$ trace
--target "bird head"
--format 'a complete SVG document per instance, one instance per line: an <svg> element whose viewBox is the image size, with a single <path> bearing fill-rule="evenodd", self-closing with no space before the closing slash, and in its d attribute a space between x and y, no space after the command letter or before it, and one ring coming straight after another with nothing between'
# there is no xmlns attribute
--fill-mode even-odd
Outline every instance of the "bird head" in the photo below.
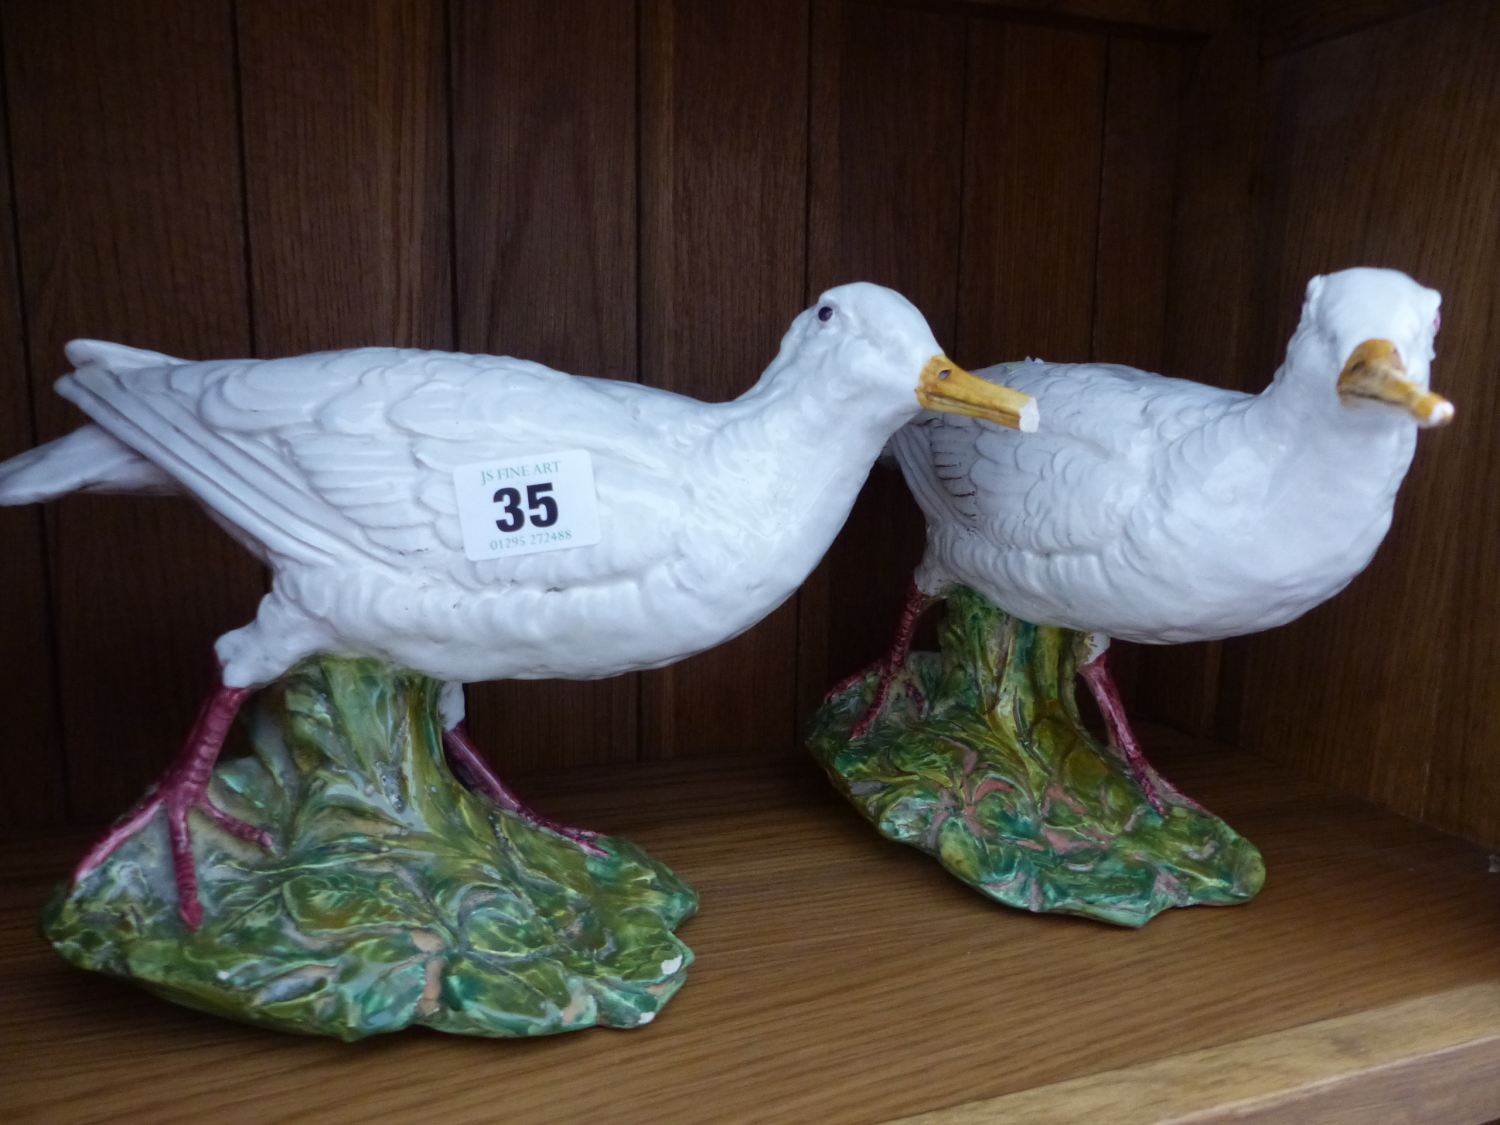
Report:
<svg viewBox="0 0 1500 1125"><path fill-rule="evenodd" d="M1289 365L1338 374L1333 388L1342 407L1372 417L1409 418L1421 427L1439 426L1453 419L1453 404L1428 389L1434 339L1439 325L1440 294L1395 270L1358 268L1313 278L1308 284L1299 329L1289 350Z"/></svg>
<svg viewBox="0 0 1500 1125"><path fill-rule="evenodd" d="M783 358L791 357L814 378L830 381L830 390L844 400L873 399L888 400L897 414L913 417L924 408L982 418L1026 432L1037 429L1038 409L1030 396L973 376L946 357L921 312L896 291L861 281L828 290L794 321L783 344Z"/></svg>

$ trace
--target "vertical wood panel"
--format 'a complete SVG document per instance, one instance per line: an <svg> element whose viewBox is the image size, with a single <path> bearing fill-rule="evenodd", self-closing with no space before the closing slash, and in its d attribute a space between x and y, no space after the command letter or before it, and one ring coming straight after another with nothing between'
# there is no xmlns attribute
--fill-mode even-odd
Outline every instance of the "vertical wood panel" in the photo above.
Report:
<svg viewBox="0 0 1500 1125"><path fill-rule="evenodd" d="M814 9L808 302L829 286L857 279L897 288L923 311L941 343L952 348L956 316L962 179L965 22L960 17L828 0ZM924 521L898 470L876 466L844 528L801 592L800 652L803 714L807 714L835 681L873 660L889 645L911 571L919 561L925 537Z"/></svg>
<svg viewBox="0 0 1500 1125"><path fill-rule="evenodd" d="M969 36L964 189L964 238L955 359L969 368L1030 356L1057 362L1087 361L1091 351L1106 67L1105 37L1079 31L975 20Z"/></svg>
<svg viewBox="0 0 1500 1125"><path fill-rule="evenodd" d="M49 609L41 508L0 508L0 685L0 713L5 716L8 750L0 753L0 823L19 828L60 823L67 818L64 768L58 728L56 665ZM0 127L0 461L15 455L37 444L24 344L10 177L8 129ZM0 90L0 105L9 106Z"/></svg>
<svg viewBox="0 0 1500 1125"><path fill-rule="evenodd" d="M483 0L458 0L452 8L458 349L520 356L575 374L634 379L637 365L636 6L616 0L526 0L499 5ZM635 760L638 750L637 675L595 681L510 681L469 687L470 725L476 739L506 772Z"/></svg>
<svg viewBox="0 0 1500 1125"><path fill-rule="evenodd" d="M951 345L956 315L962 174L965 20L949 15L828 0L815 8L812 124L813 153L808 302L827 287L859 279L896 288L922 310L940 343Z"/></svg>
<svg viewBox="0 0 1500 1125"><path fill-rule="evenodd" d="M1185 47L1118 36L1109 40L1108 69L1092 350L1091 359L1160 371L1164 356L1180 101Z"/></svg>
<svg viewBox="0 0 1500 1125"><path fill-rule="evenodd" d="M1250 389L1249 360L1251 329L1257 305L1253 288L1257 253L1255 187L1258 161L1260 64L1256 50L1257 16L1250 4L1242 4L1243 13L1231 30L1192 50L1182 98L1173 226L1167 338L1163 358L1163 373L1232 389Z"/></svg>
<svg viewBox="0 0 1500 1125"><path fill-rule="evenodd" d="M1444 319L1433 380L1461 411L1452 430L1423 435L1389 535L1370 568L1338 597L1289 626L1252 638L1247 647L1243 743L1387 806L1492 841L1500 839L1500 769L1496 764L1494 621L1500 608L1500 585L1492 565L1495 549L1498 400L1492 360L1500 340L1494 281L1500 273L1500 175L1493 140L1500 135L1500 9L1481 0L1464 0L1275 60L1268 71L1270 206L1267 225L1269 307L1259 352L1280 358L1309 275L1361 263L1400 268L1444 292Z"/></svg>
<svg viewBox="0 0 1500 1125"><path fill-rule="evenodd" d="M51 439L81 424L82 416L51 392L50 382L66 369L61 346L72 337L92 336L193 357L243 354L248 351L230 5L209 0L57 0L44 4L11 0L3 8L18 220L40 439ZM260 570L188 501L80 497L59 501L48 514L63 714L73 813L84 821L111 817L134 799L176 750L212 677L212 639L249 619L262 586Z"/></svg>
<svg viewBox="0 0 1500 1125"><path fill-rule="evenodd" d="M631 380L636 379L636 5L615 0L521 0L499 5L482 0L457 0L453 3L456 254L460 348L465 350L498 349L575 374Z"/></svg>
<svg viewBox="0 0 1500 1125"><path fill-rule="evenodd" d="M805 0L774 0L750 5L721 0L642 0L642 270L641 381L709 400L729 399L749 388L772 358L786 326L802 306L805 276L808 14ZM701 656L643 676L643 754L649 757L790 750L794 746L797 630L794 601L778 610L744 636Z"/></svg>
<svg viewBox="0 0 1500 1125"><path fill-rule="evenodd" d="M446 68L443 6L431 0L238 0L248 218L257 354L276 355L367 345L446 347L452 346L450 227L447 170Z"/></svg>

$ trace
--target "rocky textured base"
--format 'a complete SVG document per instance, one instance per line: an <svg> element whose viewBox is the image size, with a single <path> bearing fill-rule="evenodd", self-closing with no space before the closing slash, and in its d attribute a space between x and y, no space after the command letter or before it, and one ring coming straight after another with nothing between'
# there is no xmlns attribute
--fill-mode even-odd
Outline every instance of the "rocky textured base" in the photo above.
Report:
<svg viewBox="0 0 1500 1125"><path fill-rule="evenodd" d="M1070 913L1137 927L1171 906L1243 903L1259 891L1265 874L1259 852L1221 820L1182 798L1168 796L1165 817L1152 808L1119 752L1101 745L1082 725L1074 697L1075 672L1086 653L1083 634L1019 622L967 587L950 593L940 631L941 654L914 652L900 671L882 712L865 737L850 741L849 734L874 697L877 671L830 698L814 717L808 746L839 789L887 837L933 854L953 875L1002 903L1034 911Z"/></svg>
<svg viewBox="0 0 1500 1125"><path fill-rule="evenodd" d="M465 789L450 773L442 752L438 682L368 660L322 658L305 662L255 698L248 709L254 756L219 765L209 793L222 810L272 834L273 850L239 840L200 815L190 818L205 920L195 933L180 918L166 830L161 814L78 885L61 887L43 914L42 933L73 964L133 981L177 1003L275 1029L353 1039L417 1024L448 1032L503 1037L549 1034L597 1025L632 1027L649 1022L681 985L692 953L671 931L697 908L696 895L662 865L622 838L600 837L601 858Z"/></svg>

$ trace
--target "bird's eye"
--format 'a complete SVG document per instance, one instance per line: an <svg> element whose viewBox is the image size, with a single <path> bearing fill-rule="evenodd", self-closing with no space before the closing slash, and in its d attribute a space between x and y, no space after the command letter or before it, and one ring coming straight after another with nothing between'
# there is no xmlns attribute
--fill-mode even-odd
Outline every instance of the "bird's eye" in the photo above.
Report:
<svg viewBox="0 0 1500 1125"><path fill-rule="evenodd" d="M817 314L820 321L827 322L832 318L834 311L831 306L824 306L819 309Z"/></svg>

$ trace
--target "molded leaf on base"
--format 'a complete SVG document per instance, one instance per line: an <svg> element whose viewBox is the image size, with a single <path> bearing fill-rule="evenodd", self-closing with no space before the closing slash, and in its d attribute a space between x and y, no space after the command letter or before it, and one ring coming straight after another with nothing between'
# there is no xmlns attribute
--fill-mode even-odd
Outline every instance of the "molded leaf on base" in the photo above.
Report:
<svg viewBox="0 0 1500 1125"><path fill-rule="evenodd" d="M1151 807L1120 752L1102 745L1082 726L1074 697L1074 674L1086 651L1083 634L1020 622L971 589L960 587L949 594L938 654L914 652L899 672L880 716L866 736L852 741L848 735L875 695L877 669L826 702L813 718L808 746L839 789L885 836L932 854L954 875L999 902L1034 911L1071 913L1137 927L1171 906L1242 903L1257 894L1265 875L1259 851L1220 819L1167 789L1165 817Z"/></svg>
<svg viewBox="0 0 1500 1125"><path fill-rule="evenodd" d="M600 837L601 858L466 789L449 772L442 749L438 682L373 661L327 657L306 661L256 697L249 709L254 756L218 765L209 794L221 809L272 834L271 851L227 834L205 816L190 816L205 922L193 933L180 918L165 824L160 814L79 885L61 887L43 915L42 932L67 959L82 967L124 977L178 1003L277 1029L355 1039L416 1024L452 1032L490 1036L540 1035L592 1026L633 1027L650 1021L683 982L692 953L672 932L697 906L696 895L669 870L621 837Z"/></svg>

